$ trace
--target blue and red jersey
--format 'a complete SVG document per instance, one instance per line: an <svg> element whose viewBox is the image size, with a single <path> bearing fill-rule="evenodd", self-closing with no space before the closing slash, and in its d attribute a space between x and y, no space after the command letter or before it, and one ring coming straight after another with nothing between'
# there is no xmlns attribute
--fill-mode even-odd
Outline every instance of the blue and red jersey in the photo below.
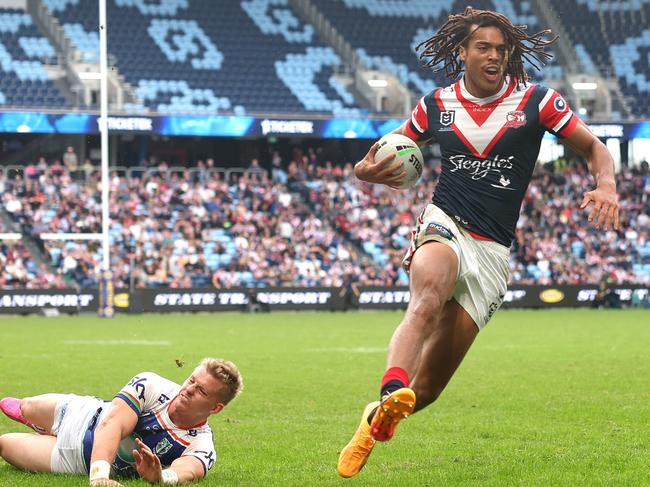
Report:
<svg viewBox="0 0 650 487"><path fill-rule="evenodd" d="M216 453L211 429L207 422L188 429L180 428L173 423L169 416L169 407L179 393L181 386L152 372L144 372L135 376L119 392L115 397L124 401L138 416L136 427L130 436L121 441L116 457L112 464L113 473L126 477L137 476L132 452L135 447L135 438L140 438L159 458L163 467L168 467L177 458L188 455L196 458L203 464L205 476L216 461ZM84 438L83 450L86 463L88 466L94 440L94 423ZM109 402L97 419L97 425L110 408Z"/></svg>
<svg viewBox="0 0 650 487"><path fill-rule="evenodd" d="M414 141L431 140L440 144L442 163L442 171L432 201L461 225L474 234L494 240L509 247L513 239L522 201L531 178L545 130L562 138L570 135L580 122L559 93L552 89L536 84L520 84L508 78L499 93L487 98L478 98L468 93L462 79L450 86L436 89L420 99L407 125L407 133Z"/></svg>

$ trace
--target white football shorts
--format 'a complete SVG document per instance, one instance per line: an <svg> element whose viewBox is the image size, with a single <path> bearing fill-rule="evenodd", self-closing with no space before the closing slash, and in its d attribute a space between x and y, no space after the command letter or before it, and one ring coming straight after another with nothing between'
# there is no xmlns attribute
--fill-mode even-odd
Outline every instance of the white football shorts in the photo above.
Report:
<svg viewBox="0 0 650 487"><path fill-rule="evenodd" d="M57 441L51 457L51 468L53 473L78 474L88 474L83 456L83 442L84 436L92 420L98 423L100 418L95 415L100 407L104 408L100 416L104 415L110 404L98 398L90 396L80 396L73 394L65 394L56 406L52 431L57 437Z"/></svg>
<svg viewBox="0 0 650 487"><path fill-rule="evenodd" d="M408 273L413 255L419 247L428 242L435 241L449 246L457 255L459 264L456 285L452 296L472 318L479 329L483 328L497 309L501 306L506 292L509 275L509 248L494 241L476 239L437 206L429 203L418 218L412 233L411 244L403 260L403 267Z"/></svg>

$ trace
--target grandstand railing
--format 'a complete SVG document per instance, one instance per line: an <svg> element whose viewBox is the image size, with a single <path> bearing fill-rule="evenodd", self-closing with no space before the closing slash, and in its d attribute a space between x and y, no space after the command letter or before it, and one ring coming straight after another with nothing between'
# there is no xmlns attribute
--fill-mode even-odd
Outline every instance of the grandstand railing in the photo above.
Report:
<svg viewBox="0 0 650 487"><path fill-rule="evenodd" d="M123 176L129 179L156 176L162 176L169 177L175 174L182 175L188 174L193 180L200 181L211 179L218 175L217 179L221 179L225 181L232 181L233 176L239 175L253 176L251 175L271 177L268 170L260 168L222 167L206 168L202 168L178 166L172 166L164 168L148 166L123 166L113 166L109 168L109 175ZM26 166L11 164L9 165L0 165L0 169L4 171L6 177L11 179L17 175L23 175ZM67 173L69 172L67 168L63 168L63 172ZM95 167L94 170L99 172L99 167ZM83 173L81 168L76 172Z"/></svg>

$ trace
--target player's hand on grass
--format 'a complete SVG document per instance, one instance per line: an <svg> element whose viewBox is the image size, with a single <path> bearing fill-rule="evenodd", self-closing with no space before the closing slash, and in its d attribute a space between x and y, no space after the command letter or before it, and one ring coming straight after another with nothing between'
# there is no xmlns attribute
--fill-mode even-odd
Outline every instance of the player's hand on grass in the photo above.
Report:
<svg viewBox="0 0 650 487"><path fill-rule="evenodd" d="M611 183L599 184L597 188L586 193L580 206L581 210L593 203L593 207L589 215L588 220L595 223L595 229L603 228L606 232L612 224L615 229L619 230L619 206L615 183Z"/></svg>
<svg viewBox="0 0 650 487"><path fill-rule="evenodd" d="M124 487L123 484L111 479L95 479L91 481L90 480L90 485L94 487Z"/></svg>
<svg viewBox="0 0 650 487"><path fill-rule="evenodd" d="M378 161L375 161L375 156L379 148L379 144L375 143L369 150L365 157L355 165L355 176L362 181L379 184L384 184L396 189L406 176L406 171L402 170L404 162L392 162L396 154L391 154Z"/></svg>
<svg viewBox="0 0 650 487"><path fill-rule="evenodd" d="M137 471L141 478L151 483L157 483L161 481L162 477L162 466L159 459L145 443L138 438L135 439L138 450L133 450L133 454L135 461L135 466Z"/></svg>

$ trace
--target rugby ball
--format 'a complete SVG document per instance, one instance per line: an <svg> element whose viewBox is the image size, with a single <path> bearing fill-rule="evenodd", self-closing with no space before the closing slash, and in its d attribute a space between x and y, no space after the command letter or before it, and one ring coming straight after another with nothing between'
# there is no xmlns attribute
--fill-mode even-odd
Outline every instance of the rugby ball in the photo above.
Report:
<svg viewBox="0 0 650 487"><path fill-rule="evenodd" d="M406 177L398 187L402 189L412 188L421 176L423 168L423 157L421 151L416 142L406 136L394 133L391 133L384 136L378 141L379 147L375 155L375 161L379 161L391 154L396 154L393 163L403 162L402 170L406 171Z"/></svg>

